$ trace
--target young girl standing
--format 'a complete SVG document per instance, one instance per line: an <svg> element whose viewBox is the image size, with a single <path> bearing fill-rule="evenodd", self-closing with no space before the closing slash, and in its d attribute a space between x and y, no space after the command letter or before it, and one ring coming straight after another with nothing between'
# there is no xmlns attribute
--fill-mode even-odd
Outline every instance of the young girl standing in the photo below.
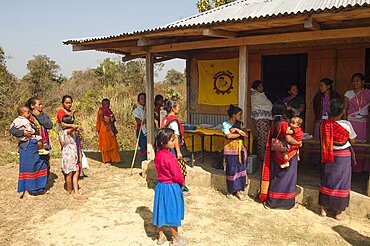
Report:
<svg viewBox="0 0 370 246"><path fill-rule="evenodd" d="M65 176L66 183L68 194L76 199L81 200L88 199L79 193L78 186L79 169L78 162L78 150L76 141L74 135L75 128L66 128L68 129L63 129L61 133L60 142L62 146L62 169ZM70 115L66 115L62 117L62 122L66 124L73 124L73 117Z"/></svg>
<svg viewBox="0 0 370 246"><path fill-rule="evenodd" d="M164 128L159 130L155 140L157 151L154 161L158 175L158 182L155 189L153 213L153 225L158 227L159 238L157 242L160 245L165 243L167 239L163 231L163 227L165 226L169 227L173 240L172 245L180 246L185 245L188 243L187 239L179 236L178 231L178 227L181 226L181 222L184 218L184 198L182 188L184 181L181 171L176 158L168 149L173 149L175 146L176 137L174 131L168 128Z"/></svg>

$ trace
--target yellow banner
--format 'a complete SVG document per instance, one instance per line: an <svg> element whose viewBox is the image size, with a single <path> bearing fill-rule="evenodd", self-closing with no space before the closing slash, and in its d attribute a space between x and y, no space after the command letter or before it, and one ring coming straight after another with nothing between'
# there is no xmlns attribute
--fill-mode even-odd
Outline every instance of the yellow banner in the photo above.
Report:
<svg viewBox="0 0 370 246"><path fill-rule="evenodd" d="M238 59L226 59L224 60L199 60L198 63L199 83L198 100L198 104L215 105L223 105L238 104L238 87L239 79L238 74L239 70Z"/></svg>

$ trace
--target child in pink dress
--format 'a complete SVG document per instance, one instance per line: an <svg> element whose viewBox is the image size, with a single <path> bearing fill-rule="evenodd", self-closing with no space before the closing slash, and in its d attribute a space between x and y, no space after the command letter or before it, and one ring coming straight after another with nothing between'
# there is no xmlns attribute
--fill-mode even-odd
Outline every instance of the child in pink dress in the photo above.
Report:
<svg viewBox="0 0 370 246"><path fill-rule="evenodd" d="M153 225L158 227L159 238L157 242L160 245L165 243L168 240L163 232L163 227L167 226L171 233L173 240L171 245L182 246L188 243L187 239L179 236L178 231L178 227L181 226L181 222L184 218L184 198L182 188L184 184L184 178L180 169L177 159L173 153L168 150L175 148L175 142L177 139L173 130L168 128L159 129L156 139L156 146L158 150L155 157L154 161L158 175L158 182L155 189L153 213Z"/></svg>

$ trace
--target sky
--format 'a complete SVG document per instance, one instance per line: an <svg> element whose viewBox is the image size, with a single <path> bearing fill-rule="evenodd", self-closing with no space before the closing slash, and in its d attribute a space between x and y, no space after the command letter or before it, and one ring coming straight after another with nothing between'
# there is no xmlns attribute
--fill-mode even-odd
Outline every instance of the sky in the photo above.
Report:
<svg viewBox="0 0 370 246"><path fill-rule="evenodd" d="M57 63L61 69L60 73L67 77L71 77L72 71L96 67L106 58L112 58L116 55L95 51L86 51L72 52L72 45L62 45L62 40L86 37L105 36L141 30L159 26L193 15L197 13L196 4L197 0L65 0L61 1L55 0L0 0L0 45L4 50L7 57L6 64L10 72L21 78L27 73L27 62L32 59L34 55L46 55ZM184 70L185 64L183 60L177 59L165 63L164 69L155 80L159 81L163 80L168 69L174 68L180 71Z"/></svg>

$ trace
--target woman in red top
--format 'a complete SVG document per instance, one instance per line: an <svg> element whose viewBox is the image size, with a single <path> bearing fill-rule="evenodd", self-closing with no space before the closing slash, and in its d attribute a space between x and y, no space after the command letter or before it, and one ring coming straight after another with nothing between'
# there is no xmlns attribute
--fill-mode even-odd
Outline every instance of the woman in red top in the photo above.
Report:
<svg viewBox="0 0 370 246"><path fill-rule="evenodd" d="M82 154L81 139L78 131L77 131L79 127L78 126L74 117L75 110L72 107L73 101L72 97L68 95L64 95L62 99L62 104L63 108L58 110L57 113L57 119L60 124L60 130L68 128L73 128L74 132L73 136L75 139L77 145L78 153L78 165L80 169L79 175L81 176L85 176L82 170L81 162L82 156ZM66 115L71 115L73 118L74 123L72 124L67 124L62 122L62 118Z"/></svg>

